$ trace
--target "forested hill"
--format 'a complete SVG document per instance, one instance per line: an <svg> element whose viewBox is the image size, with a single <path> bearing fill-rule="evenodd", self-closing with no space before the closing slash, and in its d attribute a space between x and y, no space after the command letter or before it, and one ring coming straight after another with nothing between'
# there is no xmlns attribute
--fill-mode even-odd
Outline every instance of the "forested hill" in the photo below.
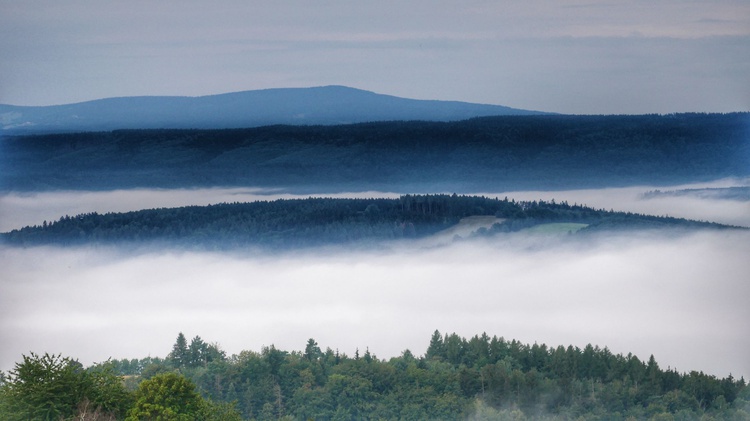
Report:
<svg viewBox="0 0 750 421"><path fill-rule="evenodd" d="M700 228L727 228L723 225L680 219L601 210L566 203L544 202L517 202L507 199L451 195L408 195L395 199L343 199L315 198L153 209L122 213L93 213L63 217L59 220L2 234L2 240L10 245L74 244L154 244L203 249L228 249L250 247L269 249L301 248L330 245L374 245L388 240L424 238L458 224L462 218L473 216L493 216L499 218L496 224L478 230L478 235L489 236L537 227L586 232L608 230L663 228L691 229Z"/></svg>
<svg viewBox="0 0 750 421"><path fill-rule="evenodd" d="M376 190L406 192L421 191L504 191L528 189L592 188L610 186L675 184L750 175L750 113L623 116L508 116L479 118L456 122L387 122L332 126L272 126L231 130L137 130L10 137L0 137L0 190L103 189L146 187L247 186L276 187L297 191L322 192Z"/></svg>

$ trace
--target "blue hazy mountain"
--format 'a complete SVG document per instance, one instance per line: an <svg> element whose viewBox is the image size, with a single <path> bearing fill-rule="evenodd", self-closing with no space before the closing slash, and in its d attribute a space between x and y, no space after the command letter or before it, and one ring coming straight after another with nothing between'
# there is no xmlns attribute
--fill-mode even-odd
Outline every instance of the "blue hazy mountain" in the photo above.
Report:
<svg viewBox="0 0 750 421"><path fill-rule="evenodd" d="M5 133L114 130L125 128L229 128L252 127L277 124L312 125L323 125L402 120L453 121L484 116L545 114L540 112L516 109L503 106L452 101L418 100L397 97L341 86L257 90L197 97L151 96L110 98L72 104L49 106L24 106L0 105L0 125Z"/></svg>

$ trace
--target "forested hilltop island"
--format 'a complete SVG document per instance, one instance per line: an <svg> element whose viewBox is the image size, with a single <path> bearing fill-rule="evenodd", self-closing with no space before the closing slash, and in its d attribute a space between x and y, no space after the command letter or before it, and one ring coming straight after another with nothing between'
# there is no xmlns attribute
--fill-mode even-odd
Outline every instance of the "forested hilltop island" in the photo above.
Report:
<svg viewBox="0 0 750 421"><path fill-rule="evenodd" d="M63 217L56 221L2 233L3 243L17 246L50 245L112 244L173 246L197 249L224 250L249 247L274 250L337 245L376 245L391 240L428 238L480 217L485 224L467 233L471 236L490 236L517 231L587 233L605 230L625 230L667 228L672 230L733 228L720 224L683 219L594 209L583 205L540 201L528 202L478 196L444 195L404 195L397 199L367 199L311 198L153 209L121 213L92 213Z"/></svg>
<svg viewBox="0 0 750 421"><path fill-rule="evenodd" d="M11 371L0 376L0 417L4 420L299 420L750 420L750 390L744 378L719 378L696 371L684 372L660 367L653 355L643 360L634 355L613 354L609 349L590 345L584 347L531 345L481 333L469 339L435 330L423 357L405 349L398 358L380 359L366 348L350 356L330 348L323 350L313 338L308 340L303 351L286 351L270 346L229 356L216 344L207 343L197 335L189 342L181 332L166 358L152 357L106 361L85 368L73 358L56 355L26 355Z"/></svg>
<svg viewBox="0 0 750 421"><path fill-rule="evenodd" d="M619 116L528 115L485 117L453 122L399 121L321 126L278 125L240 129L214 130L199 129L133 130L0 137L0 191L103 190L134 188L180 188L226 186L257 186L315 193L376 190L406 193L417 191L454 191L458 192L567 189L639 185L674 185L750 175L750 113Z"/></svg>

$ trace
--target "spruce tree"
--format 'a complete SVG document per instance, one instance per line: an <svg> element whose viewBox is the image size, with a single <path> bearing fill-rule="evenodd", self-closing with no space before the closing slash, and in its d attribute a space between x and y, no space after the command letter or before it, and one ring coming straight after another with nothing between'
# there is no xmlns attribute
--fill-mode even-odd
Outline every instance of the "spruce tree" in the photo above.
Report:
<svg viewBox="0 0 750 421"><path fill-rule="evenodd" d="M169 362L176 368L183 368L187 363L189 358L187 342L184 335L181 331L178 336L171 352L168 357Z"/></svg>

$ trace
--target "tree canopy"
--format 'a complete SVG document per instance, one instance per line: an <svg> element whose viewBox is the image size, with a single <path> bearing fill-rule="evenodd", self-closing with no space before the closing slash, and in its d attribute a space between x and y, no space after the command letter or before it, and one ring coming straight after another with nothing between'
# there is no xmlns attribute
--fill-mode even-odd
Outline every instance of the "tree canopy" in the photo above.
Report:
<svg viewBox="0 0 750 421"><path fill-rule="evenodd" d="M750 419L750 389L743 378L721 378L698 371L679 372L673 368L662 369L653 355L643 359L631 354L614 354L607 348L589 344L583 348L562 345L530 344L485 334L466 338L434 331L424 356L417 356L407 349L398 356L382 360L367 349L361 357L358 350L353 357L328 348L323 351L314 339L307 340L303 351L284 351L271 346L228 356L219 350L217 358L205 364L188 366L173 358L155 359L111 360L85 369L68 357L31 355L16 365L16 369L4 377L0 392L0 418L11 420L41 419L45 420L160 419L164 420L377 419L534 419L635 420L668 419Z"/></svg>

